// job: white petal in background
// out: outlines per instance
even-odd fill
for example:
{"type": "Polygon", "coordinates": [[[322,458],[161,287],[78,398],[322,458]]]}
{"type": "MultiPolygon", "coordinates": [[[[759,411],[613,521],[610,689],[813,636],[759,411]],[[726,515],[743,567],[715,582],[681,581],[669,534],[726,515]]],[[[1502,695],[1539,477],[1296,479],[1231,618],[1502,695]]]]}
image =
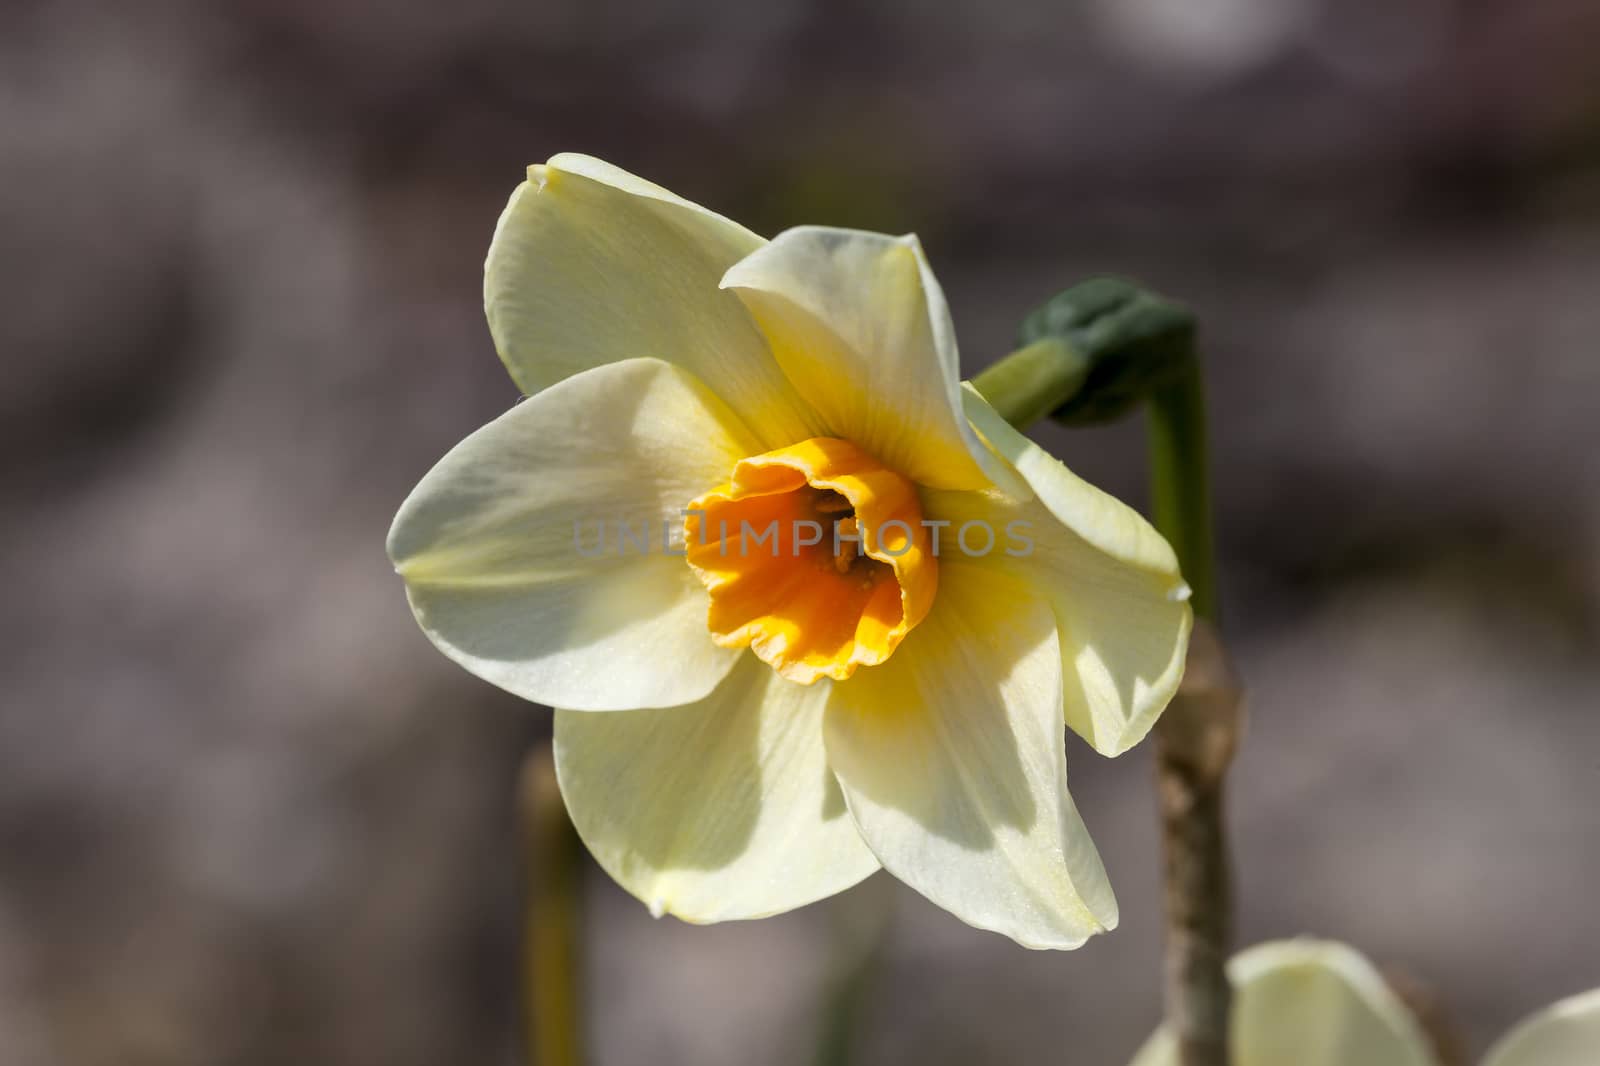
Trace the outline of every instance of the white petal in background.
{"type": "Polygon", "coordinates": [[[1482,1066],[1597,1066],[1600,1062],[1600,988],[1560,1001],[1536,1013],[1514,1027],[1485,1056],[1482,1066]]]}
{"type": "Polygon", "coordinates": [[[606,714],[557,711],[555,733],[557,769],[566,805],[581,836],[604,870],[653,910],[696,922],[762,917],[788,910],[849,888],[879,867],[858,834],[824,756],[823,716],[829,683],[804,686],[786,680],[749,652],[710,696],[687,706],[606,714]]]}
{"type": "Polygon", "coordinates": [[[725,478],[735,463],[756,447],[748,432],[703,384],[684,371],[656,360],[632,360],[587,371],[532,397],[463,441],[426,475],[401,507],[389,536],[388,548],[422,629],[444,653],[474,674],[529,700],[577,709],[614,710],[679,704],[706,696],[731,667],[739,652],[716,646],[706,629],[707,593],[680,556],[663,553],[664,523],[681,523],[680,511],[688,502],[725,478]],[[649,553],[617,544],[618,522],[650,532],[649,553]],[[597,523],[605,523],[608,546],[592,556],[579,552],[595,550],[597,523]]]}
{"type": "MultiPolygon", "coordinates": [[[[1434,1052],[1413,1015],[1368,960],[1352,948],[1338,942],[1298,939],[1264,943],[1239,953],[1228,964],[1236,995],[1231,1022],[1233,1066],[1438,1066],[1434,1052]]],[[[1481,1066],[1597,1066],[1600,1062],[1600,988],[1550,1005],[1517,1025],[1486,1054],[1481,1066]]],[[[1169,1031],[1162,1026],[1136,1055],[1131,1066],[1177,1066],[1176,1046],[1169,1031]]]]}
{"type": "Polygon", "coordinates": [[[767,450],[815,435],[816,417],[799,401],[740,301],[718,287],[727,268],[765,243],[741,226],[602,161],[579,155],[559,155],[529,171],[529,179],[515,191],[498,224],[485,266],[485,303],[490,329],[501,356],[516,383],[529,395],[586,369],[636,357],[659,358],[688,369],[748,420],[767,450]]]}
{"type": "MultiPolygon", "coordinates": [[[[1264,943],[1245,950],[1230,960],[1228,971],[1236,993],[1230,1027],[1235,1066],[1437,1066],[1425,1037],[1413,1016],[1367,959],[1341,943],[1306,939],[1264,943]]],[[[1165,1026],[1154,1034],[1133,1060],[1132,1066],[1178,1066],[1176,1046],[1165,1026]]]]}
{"type": "Polygon", "coordinates": [[[835,686],[827,717],[827,752],[863,835],[887,870],[970,925],[1003,933],[1027,947],[1068,949],[1117,924],[1116,906],[1097,852],[1067,792],[1063,726],[1060,715],[1060,663],[1051,613],[1027,589],[972,563],[941,563],[939,592],[932,611],[888,661],[835,686]]]}
{"type": "Polygon", "coordinates": [[[788,230],[731,268],[722,282],[745,302],[768,338],[774,354],[801,395],[821,414],[830,435],[849,439],[913,481],[934,487],[973,489],[1011,476],[977,439],[963,416],[957,346],[944,297],[915,238],[811,226],[788,230]]]}

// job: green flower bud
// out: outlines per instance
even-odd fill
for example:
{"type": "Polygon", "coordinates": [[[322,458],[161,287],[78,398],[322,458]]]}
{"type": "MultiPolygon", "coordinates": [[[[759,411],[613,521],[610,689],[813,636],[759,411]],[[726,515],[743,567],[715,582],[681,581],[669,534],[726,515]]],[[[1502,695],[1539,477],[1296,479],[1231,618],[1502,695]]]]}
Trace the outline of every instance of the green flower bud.
{"type": "Polygon", "coordinates": [[[1072,366],[1081,368],[1081,383],[1072,395],[1048,413],[1054,420],[1071,426],[1114,421],[1135,407],[1150,391],[1170,384],[1182,374],[1185,361],[1194,348],[1195,318],[1190,310],[1129,282],[1113,278],[1096,278],[1075,285],[1056,295],[1025,318],[1019,334],[1026,349],[1048,339],[1057,341],[1072,366]]]}

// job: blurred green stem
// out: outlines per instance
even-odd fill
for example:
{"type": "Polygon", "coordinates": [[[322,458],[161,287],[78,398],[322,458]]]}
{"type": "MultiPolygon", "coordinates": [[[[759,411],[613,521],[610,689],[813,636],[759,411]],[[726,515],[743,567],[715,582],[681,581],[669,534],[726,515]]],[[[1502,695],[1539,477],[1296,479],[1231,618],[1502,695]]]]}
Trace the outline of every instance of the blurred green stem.
{"type": "MultiPolygon", "coordinates": [[[[1164,976],[1167,1026],[1177,1041],[1181,1066],[1229,1066],[1228,1025],[1232,992],[1224,969],[1231,946],[1233,905],[1226,835],[1224,785],[1239,727],[1240,690],[1216,630],[1217,605],[1203,382],[1191,321],[1151,294],[1123,285],[1115,310],[1120,314],[1097,356],[1113,371],[1137,361],[1138,345],[1153,336],[1167,345],[1160,368],[1139,387],[1146,401],[1153,523],[1175,549],[1197,619],[1183,684],[1155,729],[1158,795],[1162,819],[1167,928],[1164,976]]],[[[1050,335],[1012,353],[974,378],[973,385],[1019,431],[1048,414],[1063,418],[1062,406],[1085,390],[1090,360],[1068,341],[1050,335]]],[[[1082,300],[1091,291],[1087,285],[1062,297],[1082,300]]],[[[1094,404],[1093,386],[1078,401],[1094,404]]]]}
{"type": "Polygon", "coordinates": [[[856,1057],[862,1019],[871,1000],[871,992],[882,967],[887,932],[895,900],[894,881],[878,875],[840,899],[832,907],[833,923],[831,973],[822,1003],[816,1046],[812,1061],[815,1066],[848,1066],[856,1057]]]}
{"type": "Polygon", "coordinates": [[[1184,576],[1192,591],[1191,603],[1197,616],[1217,622],[1212,524],[1205,406],[1203,380],[1197,356],[1191,351],[1174,382],[1154,389],[1149,393],[1147,419],[1153,523],[1175,549],[1184,576]]]}
{"type": "Polygon", "coordinates": [[[1090,358],[1061,338],[1045,337],[1013,352],[976,375],[972,380],[973,385],[1006,421],[1020,429],[1045,417],[1071,399],[1083,386],[1090,368],[1090,358]]]}
{"type": "Polygon", "coordinates": [[[527,855],[523,944],[524,1015],[526,1048],[531,1066],[580,1066],[583,1061],[580,997],[581,845],[566,813],[557,784],[551,745],[543,742],[526,758],[521,783],[521,806],[527,855]]]}
{"type": "Polygon", "coordinates": [[[1167,924],[1165,991],[1167,1023],[1177,1041],[1181,1066],[1228,1066],[1231,989],[1225,968],[1232,941],[1232,896],[1225,823],[1224,784],[1238,728],[1238,692],[1215,634],[1217,604],[1203,381],[1198,355],[1191,348],[1174,380],[1153,389],[1148,397],[1147,421],[1153,522],[1173,547],[1192,593],[1191,602],[1202,630],[1191,642],[1188,672],[1182,686],[1155,728],[1158,794],[1163,822],[1167,924]]]}

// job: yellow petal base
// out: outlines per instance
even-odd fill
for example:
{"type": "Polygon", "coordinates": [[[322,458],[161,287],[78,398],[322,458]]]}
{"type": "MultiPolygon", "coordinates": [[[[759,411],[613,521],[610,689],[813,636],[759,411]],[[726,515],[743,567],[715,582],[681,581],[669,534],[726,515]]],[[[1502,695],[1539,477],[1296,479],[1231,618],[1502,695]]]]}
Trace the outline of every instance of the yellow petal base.
{"type": "Polygon", "coordinates": [[[688,563],[710,591],[708,626],[715,641],[725,647],[749,647],[784,677],[807,685],[822,677],[845,680],[860,666],[884,663],[908,633],[927,615],[937,588],[937,566],[915,485],[851,443],[835,438],[816,438],[739,461],[728,482],[689,504],[685,530],[688,563]]]}

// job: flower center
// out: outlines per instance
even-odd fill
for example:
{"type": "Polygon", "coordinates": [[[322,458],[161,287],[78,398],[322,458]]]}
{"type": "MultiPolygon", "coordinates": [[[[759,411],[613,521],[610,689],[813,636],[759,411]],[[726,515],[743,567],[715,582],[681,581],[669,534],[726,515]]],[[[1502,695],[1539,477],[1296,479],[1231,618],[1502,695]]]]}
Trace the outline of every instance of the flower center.
{"type": "Polygon", "coordinates": [[[718,645],[749,648],[786,678],[806,684],[825,676],[843,681],[859,666],[884,663],[910,630],[926,616],[937,587],[937,564],[914,484],[845,440],[817,438],[739,461],[728,482],[691,503],[684,529],[688,563],[710,591],[709,629],[718,645]]]}

